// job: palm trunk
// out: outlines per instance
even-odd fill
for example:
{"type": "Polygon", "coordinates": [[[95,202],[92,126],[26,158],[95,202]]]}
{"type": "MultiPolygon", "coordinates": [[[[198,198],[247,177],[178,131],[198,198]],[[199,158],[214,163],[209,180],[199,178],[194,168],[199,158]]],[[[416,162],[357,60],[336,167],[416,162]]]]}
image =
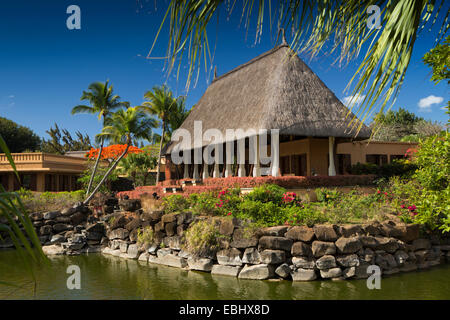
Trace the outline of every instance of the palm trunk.
{"type": "Polygon", "coordinates": [[[86,205],[91,201],[93,197],[97,192],[101,186],[106,180],[107,178],[115,168],[122,158],[124,157],[128,150],[131,143],[130,141],[127,141],[127,146],[123,153],[119,156],[119,157],[108,170],[105,174],[102,179],[92,192],[88,197],[83,203],[85,205],[86,205]]]}
{"type": "Polygon", "coordinates": [[[160,175],[160,169],[161,159],[162,147],[164,139],[165,129],[165,122],[163,119],[162,128],[162,133],[161,138],[159,151],[159,155],[157,167],[156,185],[158,184],[160,175]]]}
{"type": "Polygon", "coordinates": [[[88,196],[93,183],[94,178],[96,173],[101,155],[103,147],[104,142],[103,139],[102,140],[97,158],[93,169],[87,189],[86,194],[86,196],[88,196]]]}

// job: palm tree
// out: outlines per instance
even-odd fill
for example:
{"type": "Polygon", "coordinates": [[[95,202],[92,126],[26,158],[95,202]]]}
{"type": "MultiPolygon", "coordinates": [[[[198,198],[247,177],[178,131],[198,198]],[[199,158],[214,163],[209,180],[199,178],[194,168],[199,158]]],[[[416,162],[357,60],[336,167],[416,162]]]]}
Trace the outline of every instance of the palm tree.
{"type": "MultiPolygon", "coordinates": [[[[147,113],[151,115],[157,116],[161,121],[162,132],[160,140],[158,161],[157,170],[156,183],[159,183],[160,173],[161,158],[162,148],[165,142],[166,132],[170,123],[171,119],[173,119],[173,114],[178,108],[179,99],[174,98],[172,92],[165,86],[158,87],[154,86],[152,91],[148,91],[144,94],[144,98],[150,100],[144,102],[139,108],[147,113]]],[[[153,140],[155,140],[155,136],[152,136],[153,140]]]]}
{"type": "Polygon", "coordinates": [[[125,110],[121,109],[111,115],[111,117],[106,118],[104,126],[101,133],[97,135],[96,139],[102,141],[109,141],[115,143],[121,143],[126,144],[126,148],[122,153],[112,164],[98,184],[84,202],[85,206],[90,201],[117,165],[127,153],[130,146],[133,140],[148,139],[149,135],[151,135],[152,129],[157,126],[157,121],[154,119],[147,116],[142,110],[137,107],[130,107],[125,110]]]}
{"type": "Polygon", "coordinates": [[[288,0],[276,1],[252,0],[242,1],[242,11],[239,13],[235,1],[231,6],[228,1],[186,0],[171,0],[148,55],[149,59],[166,19],[170,25],[167,50],[168,73],[172,72],[176,63],[178,75],[183,62],[182,57],[188,55],[189,67],[186,86],[189,87],[193,75],[196,79],[203,62],[206,69],[210,69],[214,55],[211,51],[206,28],[214,21],[219,21],[219,14],[225,10],[230,14],[239,14],[248,31],[254,25],[256,29],[255,43],[259,41],[263,31],[264,20],[268,15],[270,31],[291,30],[290,46],[293,50],[310,54],[311,58],[318,55],[324,48],[327,54],[336,54],[336,61],[345,64],[359,56],[363,51],[364,57],[347,87],[351,86],[353,81],[357,82],[353,88],[350,109],[355,105],[359,97],[364,98],[354,114],[362,119],[361,125],[376,105],[382,112],[390,100],[390,107],[400,92],[416,41],[419,36],[431,37],[437,40],[435,45],[439,44],[448,32],[449,26],[448,5],[445,0],[378,0],[343,1],[323,0],[288,0]],[[432,29],[436,22],[441,26],[432,29]]]}
{"type": "Polygon", "coordinates": [[[149,170],[154,169],[157,164],[157,158],[151,155],[150,153],[145,152],[141,153],[131,154],[126,157],[122,159],[119,166],[120,170],[119,172],[128,176],[133,180],[134,187],[138,186],[138,182],[145,186],[149,175],[150,174],[149,170]]]}
{"type": "MultiPolygon", "coordinates": [[[[108,86],[109,80],[104,83],[100,82],[94,82],[89,85],[88,91],[84,91],[80,99],[82,101],[88,101],[92,106],[84,105],[78,105],[74,107],[71,112],[73,114],[83,113],[98,114],[98,119],[99,121],[103,119],[103,126],[105,122],[110,116],[113,111],[120,108],[129,106],[129,103],[120,101],[120,96],[113,94],[113,85],[108,86]]],[[[86,193],[88,195],[92,186],[93,180],[97,170],[103,147],[105,141],[101,140],[99,152],[90,178],[86,193]]]]}

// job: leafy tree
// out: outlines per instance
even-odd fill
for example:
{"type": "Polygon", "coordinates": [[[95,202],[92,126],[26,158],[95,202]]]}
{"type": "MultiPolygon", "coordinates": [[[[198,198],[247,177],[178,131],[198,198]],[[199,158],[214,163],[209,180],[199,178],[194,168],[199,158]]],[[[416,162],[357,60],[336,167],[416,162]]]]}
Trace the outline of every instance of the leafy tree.
{"type": "Polygon", "coordinates": [[[150,175],[150,170],[154,169],[157,165],[157,157],[151,156],[151,154],[144,152],[145,153],[130,154],[122,159],[120,163],[118,172],[126,175],[131,178],[135,187],[138,186],[143,186],[147,185],[147,181],[150,175]]]}
{"type": "Polygon", "coordinates": [[[423,60],[425,64],[432,68],[432,75],[431,80],[435,82],[435,84],[439,83],[442,80],[447,80],[447,83],[450,84],[450,68],[449,70],[450,62],[450,34],[443,44],[439,44],[424,55],[423,60]]]}
{"type": "Polygon", "coordinates": [[[135,139],[148,139],[152,132],[152,129],[156,127],[156,122],[154,119],[150,118],[138,107],[130,107],[125,110],[121,109],[114,113],[110,117],[105,119],[105,125],[101,133],[97,135],[97,139],[101,141],[110,141],[116,143],[126,144],[126,147],[122,154],[113,162],[100,181],[84,202],[86,205],[90,201],[104,183],[108,177],[126,154],[134,138],[135,139]]]}
{"type": "MultiPolygon", "coordinates": [[[[144,98],[148,100],[143,103],[139,108],[150,115],[157,116],[161,121],[162,132],[161,137],[159,140],[164,142],[159,144],[159,153],[158,160],[156,181],[159,183],[161,158],[162,148],[166,141],[166,133],[170,124],[170,120],[174,121],[174,114],[179,110],[180,98],[174,98],[172,93],[165,85],[160,87],[154,87],[152,91],[148,91],[144,94],[144,98]]],[[[155,135],[150,140],[155,140],[155,135]]]]}
{"type": "Polygon", "coordinates": [[[49,140],[43,140],[41,146],[42,153],[43,152],[59,154],[64,154],[69,151],[82,151],[87,150],[91,148],[91,142],[89,137],[87,134],[83,135],[80,131],[75,131],[76,139],[74,139],[68,130],[64,129],[60,129],[55,122],[55,128],[51,127],[50,129],[46,131],[50,138],[49,140]]]}
{"type": "Polygon", "coordinates": [[[357,82],[352,91],[353,96],[358,95],[364,98],[355,113],[363,122],[377,104],[382,112],[391,98],[397,97],[404,79],[418,36],[434,37],[441,41],[448,29],[448,20],[446,15],[448,7],[443,0],[439,4],[434,0],[404,0],[392,1],[388,0],[336,1],[327,0],[259,1],[251,0],[242,2],[242,11],[236,13],[236,1],[231,6],[229,1],[219,0],[215,1],[199,0],[171,0],[149,53],[149,57],[167,19],[169,23],[167,52],[168,72],[172,72],[177,64],[177,75],[180,70],[183,57],[187,54],[189,61],[189,66],[186,86],[189,87],[193,75],[196,79],[202,64],[208,69],[212,62],[212,56],[206,28],[215,21],[219,21],[219,14],[225,10],[229,15],[238,14],[247,28],[256,27],[255,44],[263,34],[264,19],[269,11],[270,21],[270,30],[278,30],[272,25],[292,31],[290,45],[293,50],[308,53],[313,57],[318,55],[324,47],[328,54],[338,53],[338,61],[344,63],[357,58],[362,51],[364,57],[348,85],[350,87],[353,81],[357,82]],[[369,28],[367,24],[374,21],[374,4],[381,10],[379,25],[381,29],[369,28]],[[437,32],[432,29],[419,33],[428,25],[432,25],[444,14],[441,26],[437,32]]]}
{"type": "Polygon", "coordinates": [[[20,125],[11,120],[1,117],[0,118],[0,134],[3,138],[5,142],[9,147],[10,152],[14,153],[18,153],[26,151],[36,151],[40,149],[41,139],[30,129],[26,127],[20,125]]]}
{"type": "MultiPolygon", "coordinates": [[[[89,102],[92,106],[84,105],[78,105],[73,108],[71,112],[72,114],[83,113],[98,114],[98,119],[103,121],[103,125],[105,125],[105,121],[108,119],[113,111],[123,107],[128,107],[130,103],[120,101],[120,97],[113,94],[113,86],[109,84],[108,79],[105,83],[99,82],[95,82],[90,84],[87,91],[84,90],[80,100],[89,102]]],[[[92,172],[92,175],[87,190],[86,194],[89,194],[96,171],[99,164],[104,142],[102,139],[100,142],[100,150],[92,172]]]]}

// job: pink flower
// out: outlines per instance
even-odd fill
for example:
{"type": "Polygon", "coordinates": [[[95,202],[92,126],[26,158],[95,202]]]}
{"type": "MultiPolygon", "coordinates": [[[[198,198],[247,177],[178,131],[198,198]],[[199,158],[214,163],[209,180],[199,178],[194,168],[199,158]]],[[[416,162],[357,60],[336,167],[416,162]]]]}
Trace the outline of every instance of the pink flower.
{"type": "Polygon", "coordinates": [[[231,213],[230,211],[227,215],[229,216],[233,214],[231,213]]]}
{"type": "Polygon", "coordinates": [[[402,205],[400,206],[403,210],[406,206],[402,204],[402,205]]]}

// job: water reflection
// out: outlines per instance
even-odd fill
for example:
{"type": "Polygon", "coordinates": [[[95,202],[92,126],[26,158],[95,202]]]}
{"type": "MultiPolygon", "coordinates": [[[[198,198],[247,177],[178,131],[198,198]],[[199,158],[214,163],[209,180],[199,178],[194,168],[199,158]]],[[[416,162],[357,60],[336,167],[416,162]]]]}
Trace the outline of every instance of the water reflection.
{"type": "MultiPolygon", "coordinates": [[[[156,265],[134,260],[127,260],[116,257],[97,254],[76,256],[57,256],[52,258],[51,268],[36,269],[38,284],[35,298],[40,299],[207,299],[293,299],[297,300],[312,299],[450,299],[450,268],[449,264],[426,271],[400,274],[382,279],[381,290],[369,290],[366,285],[366,280],[338,281],[321,281],[303,282],[242,280],[234,277],[215,275],[194,271],[188,271],[170,267],[156,265]],[[70,264],[78,265],[81,270],[81,290],[69,290],[66,286],[68,275],[66,271],[70,264]]],[[[0,286],[0,299],[33,299],[33,284],[15,251],[2,251],[0,255],[0,280],[13,282],[22,286],[22,289],[0,286]]]]}

